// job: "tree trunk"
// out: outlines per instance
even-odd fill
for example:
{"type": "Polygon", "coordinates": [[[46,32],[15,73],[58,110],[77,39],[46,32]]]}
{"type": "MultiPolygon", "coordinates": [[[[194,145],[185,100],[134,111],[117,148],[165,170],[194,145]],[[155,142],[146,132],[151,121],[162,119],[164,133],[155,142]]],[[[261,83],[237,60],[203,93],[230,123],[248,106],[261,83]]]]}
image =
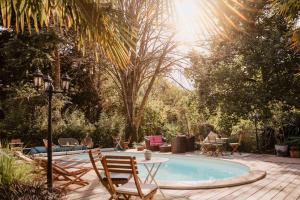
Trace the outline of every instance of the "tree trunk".
{"type": "Polygon", "coordinates": [[[135,123],[130,120],[127,120],[125,132],[125,139],[127,142],[130,137],[130,140],[131,138],[130,143],[134,142],[138,142],[138,130],[139,126],[135,124],[135,123]]]}

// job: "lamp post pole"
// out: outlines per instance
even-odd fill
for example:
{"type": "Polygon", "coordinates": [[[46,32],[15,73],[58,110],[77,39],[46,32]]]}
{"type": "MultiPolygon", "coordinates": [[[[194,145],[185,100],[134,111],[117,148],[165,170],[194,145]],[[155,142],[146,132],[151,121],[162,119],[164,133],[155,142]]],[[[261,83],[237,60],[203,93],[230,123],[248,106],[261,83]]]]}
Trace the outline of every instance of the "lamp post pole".
{"type": "Polygon", "coordinates": [[[47,165],[47,181],[48,189],[51,193],[52,192],[53,186],[53,178],[52,159],[52,100],[54,88],[52,83],[50,83],[47,90],[48,100],[48,130],[47,143],[48,141],[47,150],[47,156],[48,160],[47,165]]]}
{"type": "Polygon", "coordinates": [[[67,92],[69,88],[70,78],[66,73],[62,77],[62,91],[55,91],[54,89],[53,82],[50,76],[49,75],[45,76],[42,73],[38,68],[34,74],[33,73],[34,81],[34,85],[37,90],[44,84],[45,93],[47,94],[48,98],[48,123],[47,144],[47,183],[48,189],[51,193],[53,189],[53,178],[52,157],[52,100],[53,94],[58,93],[63,93],[67,92]]]}
{"type": "Polygon", "coordinates": [[[257,127],[258,123],[259,114],[257,113],[256,112],[254,119],[255,117],[255,128],[256,142],[256,147],[258,152],[260,152],[259,142],[258,131],[257,127]]]}

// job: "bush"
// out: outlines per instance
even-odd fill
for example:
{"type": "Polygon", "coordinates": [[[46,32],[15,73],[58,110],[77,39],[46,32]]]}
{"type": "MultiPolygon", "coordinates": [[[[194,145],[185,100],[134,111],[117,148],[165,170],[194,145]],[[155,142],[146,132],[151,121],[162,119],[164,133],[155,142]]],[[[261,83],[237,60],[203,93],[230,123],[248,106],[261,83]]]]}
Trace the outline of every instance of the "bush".
{"type": "Polygon", "coordinates": [[[8,185],[16,181],[27,182],[31,181],[35,176],[33,172],[34,170],[34,166],[30,164],[20,162],[6,151],[0,149],[0,185],[8,185]]]}
{"type": "Polygon", "coordinates": [[[175,137],[175,136],[179,134],[180,127],[176,124],[172,123],[169,123],[165,125],[163,129],[164,131],[163,130],[163,135],[169,143],[170,141],[171,143],[171,139],[175,137]]]}
{"type": "Polygon", "coordinates": [[[95,129],[90,135],[93,140],[95,147],[102,147],[104,148],[109,147],[113,147],[114,141],[113,142],[113,137],[123,135],[125,127],[125,122],[124,118],[116,113],[115,113],[111,115],[110,116],[104,113],[102,113],[99,120],[95,125],[95,129]]]}
{"type": "Polygon", "coordinates": [[[23,183],[18,181],[7,185],[8,184],[0,185],[0,199],[7,200],[58,200],[63,199],[63,193],[60,191],[55,190],[51,193],[48,191],[45,183],[36,182],[30,183],[23,183]]]}
{"type": "Polygon", "coordinates": [[[238,123],[236,125],[232,127],[232,131],[231,133],[232,135],[237,134],[241,132],[246,133],[252,133],[252,130],[256,129],[255,128],[254,122],[250,120],[240,119],[238,123]]]}
{"type": "Polygon", "coordinates": [[[64,117],[64,121],[63,126],[61,131],[62,132],[54,133],[54,141],[56,141],[60,138],[67,138],[69,137],[78,139],[79,141],[86,137],[86,136],[91,134],[95,129],[95,127],[90,123],[86,120],[84,113],[78,110],[73,110],[75,111],[70,111],[65,113],[63,117],[64,117]]]}

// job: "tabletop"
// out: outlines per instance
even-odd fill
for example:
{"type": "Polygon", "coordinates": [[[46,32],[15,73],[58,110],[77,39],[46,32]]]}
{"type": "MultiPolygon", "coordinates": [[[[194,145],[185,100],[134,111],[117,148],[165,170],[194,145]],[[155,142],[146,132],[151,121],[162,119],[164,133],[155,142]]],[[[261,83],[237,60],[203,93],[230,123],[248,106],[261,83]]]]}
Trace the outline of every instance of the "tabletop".
{"type": "Polygon", "coordinates": [[[166,162],[170,159],[168,158],[156,157],[152,157],[154,158],[151,158],[151,160],[147,160],[143,159],[145,158],[137,159],[137,163],[140,164],[156,164],[166,162]]]}

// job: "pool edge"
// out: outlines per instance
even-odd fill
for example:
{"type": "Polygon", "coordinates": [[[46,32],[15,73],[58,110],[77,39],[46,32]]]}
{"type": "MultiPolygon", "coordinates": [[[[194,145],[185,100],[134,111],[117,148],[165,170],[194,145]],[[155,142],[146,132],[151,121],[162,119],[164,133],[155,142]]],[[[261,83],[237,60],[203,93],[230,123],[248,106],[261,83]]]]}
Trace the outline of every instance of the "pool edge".
{"type": "Polygon", "coordinates": [[[243,185],[255,182],[262,179],[266,177],[267,174],[266,171],[258,170],[250,170],[247,174],[227,179],[205,182],[193,183],[195,182],[187,183],[166,182],[158,182],[160,187],[160,188],[165,189],[188,190],[201,189],[211,189],[229,187],[243,185]]]}

